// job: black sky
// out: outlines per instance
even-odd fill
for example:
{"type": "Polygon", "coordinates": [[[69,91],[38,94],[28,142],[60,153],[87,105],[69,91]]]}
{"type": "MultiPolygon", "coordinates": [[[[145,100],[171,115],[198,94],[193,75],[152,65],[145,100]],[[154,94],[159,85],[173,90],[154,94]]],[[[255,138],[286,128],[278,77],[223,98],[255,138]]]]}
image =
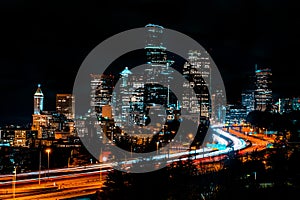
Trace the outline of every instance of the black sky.
{"type": "Polygon", "coordinates": [[[238,0],[225,1],[219,0],[194,1],[190,0],[181,1],[145,0],[118,1],[114,0],[106,1],[87,0],[81,1],[69,1],[47,0],[41,1],[19,0],[0,0],[1,35],[0,42],[0,87],[1,91],[0,112],[0,124],[30,122],[33,109],[33,97],[37,84],[41,83],[45,98],[45,110],[55,110],[55,93],[71,93],[74,80],[81,63],[90,51],[105,39],[120,32],[134,28],[143,27],[149,23],[159,24],[167,28],[179,31],[191,37],[200,43],[210,54],[221,72],[225,85],[229,102],[235,102],[239,100],[241,90],[246,86],[247,77],[252,74],[256,63],[260,66],[272,68],[273,72],[273,89],[276,96],[299,96],[297,69],[299,65],[298,52],[300,34],[297,28],[300,24],[299,17],[297,17],[297,7],[291,6],[287,0],[254,0],[250,1],[238,0]]]}

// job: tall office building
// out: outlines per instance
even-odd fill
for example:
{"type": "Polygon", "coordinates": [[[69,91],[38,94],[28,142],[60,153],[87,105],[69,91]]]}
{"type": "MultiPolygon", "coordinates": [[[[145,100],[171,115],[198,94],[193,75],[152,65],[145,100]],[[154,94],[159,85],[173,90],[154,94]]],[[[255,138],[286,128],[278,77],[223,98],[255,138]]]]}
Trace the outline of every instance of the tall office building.
{"type": "Polygon", "coordinates": [[[188,53],[188,60],[185,64],[183,68],[183,75],[187,81],[183,83],[183,87],[188,88],[193,88],[196,95],[196,97],[191,94],[183,94],[183,102],[182,107],[191,110],[188,112],[195,113],[200,112],[200,115],[203,117],[209,118],[211,114],[211,110],[209,93],[211,84],[211,68],[210,64],[211,64],[209,56],[206,51],[201,52],[200,50],[190,50],[188,53]]]}
{"type": "Polygon", "coordinates": [[[226,121],[227,124],[239,124],[245,122],[246,116],[247,116],[246,111],[246,107],[242,105],[231,104],[227,104],[227,108],[226,121]]]}
{"type": "Polygon", "coordinates": [[[64,114],[68,119],[74,119],[75,115],[75,100],[73,95],[71,94],[56,94],[56,112],[60,114],[64,114]]]}
{"type": "Polygon", "coordinates": [[[272,80],[271,81],[272,74],[271,69],[268,68],[258,69],[256,64],[255,69],[256,83],[255,98],[256,110],[264,111],[268,111],[271,108],[272,104],[272,88],[271,90],[272,80]]]}
{"type": "Polygon", "coordinates": [[[167,61],[166,47],[163,46],[162,40],[163,32],[164,28],[161,26],[153,24],[149,24],[145,26],[147,28],[146,43],[145,47],[147,58],[147,62],[152,65],[165,65],[167,61]]]}
{"type": "Polygon", "coordinates": [[[91,88],[91,102],[92,114],[99,114],[101,117],[102,111],[102,106],[106,105],[110,105],[111,103],[112,94],[114,86],[114,76],[112,75],[98,74],[91,74],[91,84],[90,82],[91,88]]]}
{"type": "Polygon", "coordinates": [[[112,105],[114,108],[112,112],[116,126],[123,128],[133,124],[140,125],[145,125],[145,105],[146,107],[144,96],[145,82],[143,78],[143,74],[134,73],[126,67],[120,74],[119,80],[116,86],[112,96],[112,105]]]}
{"type": "Polygon", "coordinates": [[[167,59],[167,50],[163,43],[162,36],[163,38],[164,29],[163,27],[158,25],[153,24],[149,24],[145,26],[146,28],[146,41],[144,49],[146,50],[147,64],[145,67],[144,72],[144,80],[145,84],[147,83],[160,84],[166,87],[172,78],[173,69],[170,66],[175,62],[167,59]]]}
{"type": "Polygon", "coordinates": [[[242,105],[246,108],[246,114],[248,115],[250,112],[255,110],[255,90],[243,90],[241,95],[242,103],[241,101],[242,105]]]}
{"type": "Polygon", "coordinates": [[[41,114],[41,111],[43,111],[43,102],[44,96],[41,89],[41,85],[39,84],[38,83],[38,87],[35,93],[34,94],[34,114],[41,114]]]}
{"type": "Polygon", "coordinates": [[[211,120],[216,123],[225,123],[226,110],[226,106],[224,105],[223,104],[223,100],[225,95],[223,90],[219,89],[220,90],[214,90],[216,91],[212,92],[211,99],[211,120]]]}

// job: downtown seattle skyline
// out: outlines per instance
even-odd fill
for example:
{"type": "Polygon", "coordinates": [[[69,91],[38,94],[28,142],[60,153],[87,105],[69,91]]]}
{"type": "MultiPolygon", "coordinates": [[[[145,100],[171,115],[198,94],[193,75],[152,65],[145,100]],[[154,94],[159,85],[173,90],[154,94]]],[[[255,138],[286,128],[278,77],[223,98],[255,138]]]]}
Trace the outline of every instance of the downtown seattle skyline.
{"type": "Polygon", "coordinates": [[[235,199],[293,199],[299,195],[300,141],[300,98],[297,47],[300,43],[298,8],[283,0],[256,0],[252,1],[234,0],[174,1],[162,0],[104,1],[88,0],[80,2],[71,1],[3,0],[0,4],[1,31],[0,44],[0,199],[56,199],[67,200],[71,198],[98,199],[200,199],[204,200],[235,199]]]}

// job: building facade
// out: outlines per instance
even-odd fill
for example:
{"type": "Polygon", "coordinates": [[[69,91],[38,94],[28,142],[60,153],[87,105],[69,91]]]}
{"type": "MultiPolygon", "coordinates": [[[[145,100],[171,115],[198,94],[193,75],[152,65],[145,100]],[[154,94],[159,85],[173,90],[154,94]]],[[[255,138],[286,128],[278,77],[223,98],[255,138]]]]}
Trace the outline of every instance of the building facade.
{"type": "Polygon", "coordinates": [[[73,95],[71,94],[56,94],[56,111],[57,113],[65,115],[68,119],[74,119],[75,115],[75,99],[73,95]]]}
{"type": "Polygon", "coordinates": [[[100,115],[101,117],[102,111],[102,106],[111,104],[112,94],[114,86],[114,76],[112,75],[98,74],[91,74],[91,83],[90,81],[91,89],[91,105],[92,113],[95,115],[100,115]]]}
{"type": "Polygon", "coordinates": [[[256,77],[256,81],[255,100],[255,104],[256,110],[265,111],[267,111],[271,109],[272,103],[273,102],[272,97],[272,88],[271,90],[272,83],[272,79],[271,81],[272,74],[271,69],[267,68],[259,69],[258,70],[256,65],[255,75],[256,77]]]}
{"type": "Polygon", "coordinates": [[[195,92],[196,96],[192,94],[186,93],[183,96],[182,109],[189,109],[188,113],[200,113],[201,117],[209,118],[211,115],[211,101],[209,93],[211,84],[211,64],[209,54],[205,51],[201,52],[200,50],[189,50],[188,55],[188,61],[184,64],[183,71],[183,75],[187,81],[184,82],[183,85],[184,88],[193,88],[194,92],[195,92]]]}
{"type": "Polygon", "coordinates": [[[250,112],[255,110],[255,90],[243,90],[241,96],[241,103],[246,109],[246,114],[248,115],[250,112]]]}

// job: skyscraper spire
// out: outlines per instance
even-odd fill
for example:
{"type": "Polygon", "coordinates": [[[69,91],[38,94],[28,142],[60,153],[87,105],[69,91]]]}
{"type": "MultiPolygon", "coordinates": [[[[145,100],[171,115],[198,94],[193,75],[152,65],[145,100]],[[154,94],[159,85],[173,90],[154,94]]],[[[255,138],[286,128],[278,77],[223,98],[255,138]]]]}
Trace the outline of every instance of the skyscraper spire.
{"type": "Polygon", "coordinates": [[[41,89],[41,84],[38,84],[38,87],[34,95],[34,114],[40,114],[43,109],[43,102],[44,96],[41,89]]]}

